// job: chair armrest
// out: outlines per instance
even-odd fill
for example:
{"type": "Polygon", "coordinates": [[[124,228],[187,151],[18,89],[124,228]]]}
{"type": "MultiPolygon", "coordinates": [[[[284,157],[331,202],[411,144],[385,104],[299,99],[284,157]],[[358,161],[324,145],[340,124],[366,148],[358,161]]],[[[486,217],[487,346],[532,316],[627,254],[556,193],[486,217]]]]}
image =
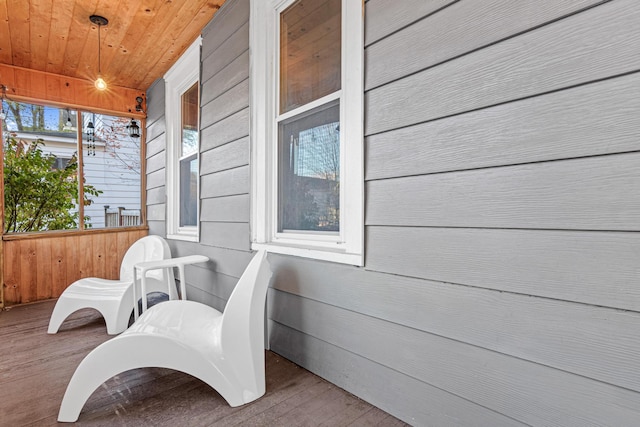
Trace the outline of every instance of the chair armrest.
{"type": "Polygon", "coordinates": [[[141,262],[134,265],[134,268],[138,269],[143,274],[151,270],[166,268],[174,268],[172,267],[182,268],[187,265],[210,261],[208,257],[201,255],[190,255],[181,257],[165,259],[166,260],[149,261],[141,262]]]}
{"type": "MultiPolygon", "coordinates": [[[[181,257],[171,258],[163,260],[141,262],[134,265],[134,317],[137,321],[138,314],[137,303],[136,280],[137,272],[140,271],[141,279],[142,311],[147,310],[146,289],[146,272],[158,269],[179,268],[179,275],[181,295],[181,299],[186,300],[186,287],[184,270],[184,266],[209,261],[208,257],[201,255],[191,255],[181,257]]],[[[175,287],[175,283],[167,285],[175,287]]]]}

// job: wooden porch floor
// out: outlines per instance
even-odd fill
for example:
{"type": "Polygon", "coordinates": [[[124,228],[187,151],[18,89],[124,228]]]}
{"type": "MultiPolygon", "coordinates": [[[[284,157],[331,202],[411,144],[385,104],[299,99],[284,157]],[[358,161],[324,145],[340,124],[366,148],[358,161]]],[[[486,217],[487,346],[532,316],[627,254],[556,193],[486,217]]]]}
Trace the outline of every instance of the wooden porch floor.
{"type": "MultiPolygon", "coordinates": [[[[265,396],[250,404],[236,408],[229,407],[219,394],[199,380],[180,372],[157,368],[132,370],[112,378],[91,396],[81,412],[78,425],[91,426],[321,426],[405,426],[406,424],[272,352],[267,352],[266,363],[267,392],[265,396]]],[[[0,313],[0,426],[43,426],[56,425],[57,412],[67,384],[77,365],[89,351],[108,338],[103,319],[94,310],[83,310],[71,316],[55,336],[45,333],[55,301],[37,303],[14,307],[0,313]]]]}

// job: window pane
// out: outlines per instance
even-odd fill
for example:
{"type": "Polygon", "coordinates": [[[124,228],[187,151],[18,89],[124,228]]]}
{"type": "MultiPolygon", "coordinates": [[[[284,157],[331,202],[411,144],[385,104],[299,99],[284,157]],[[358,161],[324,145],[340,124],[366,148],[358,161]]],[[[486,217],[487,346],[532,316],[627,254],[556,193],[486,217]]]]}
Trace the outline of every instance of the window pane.
{"type": "Polygon", "coordinates": [[[315,109],[303,115],[295,117],[280,124],[279,131],[279,231],[297,230],[302,231],[339,231],[340,169],[339,106],[338,102],[315,109]]]}
{"type": "Polygon", "coordinates": [[[198,167],[197,156],[194,154],[184,159],[180,160],[180,211],[179,215],[180,219],[179,224],[181,227],[186,226],[197,226],[197,208],[198,196],[197,191],[198,167]]]}
{"type": "Polygon", "coordinates": [[[181,96],[181,141],[179,165],[179,182],[177,183],[179,187],[179,192],[178,196],[179,200],[179,227],[192,226],[197,226],[197,222],[198,190],[197,186],[198,180],[198,161],[197,157],[199,136],[198,129],[199,118],[198,81],[185,92],[181,96]]]}
{"type": "Polygon", "coordinates": [[[5,227],[3,232],[29,232],[53,230],[76,229],[78,225],[77,202],[78,198],[77,157],[76,115],[65,110],[47,106],[10,101],[5,99],[1,103],[7,118],[2,121],[4,139],[4,167],[5,227]],[[68,118],[72,122],[68,127],[68,118]]]}
{"type": "Polygon", "coordinates": [[[280,113],[286,112],[339,90],[341,86],[341,0],[304,1],[297,0],[280,15],[280,113]]]}
{"type": "Polygon", "coordinates": [[[141,138],[131,138],[127,128],[132,119],[87,112],[83,112],[83,162],[85,195],[93,202],[84,206],[86,228],[96,228],[141,225],[141,180],[141,167],[140,148],[141,138]],[[89,124],[93,124],[93,130],[89,124]]]}
{"type": "Polygon", "coordinates": [[[180,157],[189,155],[197,151],[198,145],[198,83],[196,83],[183,94],[181,98],[182,126],[181,124],[182,134],[182,143],[180,157]]]}

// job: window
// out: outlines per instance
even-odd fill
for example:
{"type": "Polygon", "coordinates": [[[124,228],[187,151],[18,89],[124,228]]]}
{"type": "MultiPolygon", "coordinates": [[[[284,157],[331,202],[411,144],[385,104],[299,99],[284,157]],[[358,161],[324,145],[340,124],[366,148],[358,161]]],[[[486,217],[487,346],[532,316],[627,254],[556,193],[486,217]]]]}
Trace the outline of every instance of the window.
{"type": "Polygon", "coordinates": [[[364,192],[363,161],[363,2],[348,0],[326,0],[310,2],[299,0],[256,0],[251,2],[252,90],[252,125],[251,132],[252,154],[252,239],[254,248],[265,248],[269,251],[339,262],[361,265],[363,257],[363,208],[364,192]]]}
{"type": "Polygon", "coordinates": [[[199,68],[201,39],[198,39],[165,75],[166,91],[167,142],[167,193],[168,197],[167,222],[167,237],[180,240],[199,241],[198,222],[199,190],[199,68]]]}
{"type": "Polygon", "coordinates": [[[21,102],[4,99],[3,110],[7,112],[6,119],[2,121],[4,157],[3,162],[5,181],[5,233],[38,232],[57,230],[78,230],[122,226],[141,226],[141,160],[140,139],[128,136],[127,127],[131,119],[98,113],[59,108],[43,104],[21,102]],[[125,212],[129,219],[125,222],[108,222],[110,206],[125,212]],[[83,156],[80,163],[79,152],[83,156]]]}

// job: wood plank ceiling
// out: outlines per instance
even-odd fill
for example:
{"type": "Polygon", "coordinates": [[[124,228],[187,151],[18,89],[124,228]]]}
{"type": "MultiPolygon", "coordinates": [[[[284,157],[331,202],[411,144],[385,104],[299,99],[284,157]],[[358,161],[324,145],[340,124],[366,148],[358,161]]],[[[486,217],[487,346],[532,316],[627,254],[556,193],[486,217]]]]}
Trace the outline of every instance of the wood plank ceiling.
{"type": "Polygon", "coordinates": [[[90,15],[99,15],[109,19],[109,24],[100,28],[101,50],[101,74],[109,85],[145,91],[157,78],[161,77],[195,39],[225,0],[0,0],[0,63],[64,76],[93,80],[98,76],[98,27],[89,20],[90,15]]]}

